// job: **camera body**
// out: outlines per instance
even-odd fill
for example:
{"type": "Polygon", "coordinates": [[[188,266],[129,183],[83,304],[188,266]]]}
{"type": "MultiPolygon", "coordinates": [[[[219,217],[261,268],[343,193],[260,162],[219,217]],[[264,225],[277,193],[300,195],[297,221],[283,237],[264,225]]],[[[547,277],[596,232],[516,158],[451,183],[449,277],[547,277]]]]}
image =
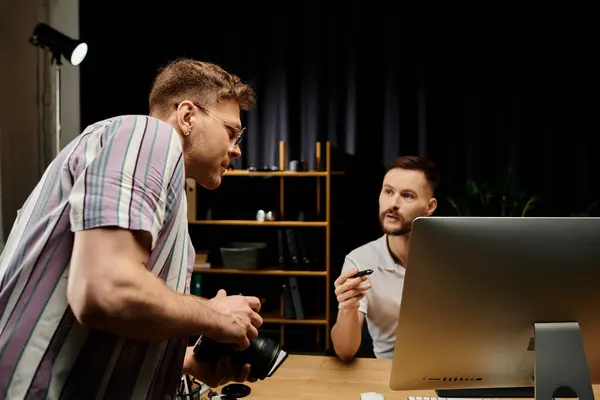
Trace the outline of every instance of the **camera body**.
{"type": "Polygon", "coordinates": [[[231,357],[235,366],[241,368],[246,364],[251,365],[250,378],[263,380],[267,377],[271,376],[287,356],[278,343],[268,338],[262,337],[258,337],[250,341],[250,346],[241,351],[236,350],[228,344],[217,342],[205,336],[201,336],[194,348],[194,355],[199,362],[209,363],[215,368],[218,361],[223,358],[227,357],[231,357]]]}

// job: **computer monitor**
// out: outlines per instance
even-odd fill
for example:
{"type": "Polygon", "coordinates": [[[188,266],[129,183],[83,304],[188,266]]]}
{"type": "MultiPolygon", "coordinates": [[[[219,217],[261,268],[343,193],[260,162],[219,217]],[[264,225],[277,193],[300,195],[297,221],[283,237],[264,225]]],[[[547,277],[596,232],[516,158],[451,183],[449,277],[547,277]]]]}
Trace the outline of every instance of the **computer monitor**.
{"type": "Polygon", "coordinates": [[[520,397],[550,398],[557,387],[571,387],[562,393],[577,393],[582,400],[593,398],[592,385],[600,383],[600,218],[436,217],[425,217],[414,220],[390,378],[390,389],[395,390],[437,390],[440,397],[469,397],[469,390],[481,397],[511,397],[496,391],[493,396],[481,396],[481,389],[501,388],[520,397]]]}

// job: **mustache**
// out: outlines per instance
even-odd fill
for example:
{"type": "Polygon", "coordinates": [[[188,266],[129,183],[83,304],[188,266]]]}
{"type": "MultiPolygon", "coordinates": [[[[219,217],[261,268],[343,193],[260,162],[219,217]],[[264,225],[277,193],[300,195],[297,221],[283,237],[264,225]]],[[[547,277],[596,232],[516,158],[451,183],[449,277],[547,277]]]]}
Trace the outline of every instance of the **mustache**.
{"type": "Polygon", "coordinates": [[[390,214],[396,217],[401,218],[403,218],[402,217],[399,212],[394,209],[390,208],[381,213],[380,215],[382,218],[387,215],[390,214]]]}

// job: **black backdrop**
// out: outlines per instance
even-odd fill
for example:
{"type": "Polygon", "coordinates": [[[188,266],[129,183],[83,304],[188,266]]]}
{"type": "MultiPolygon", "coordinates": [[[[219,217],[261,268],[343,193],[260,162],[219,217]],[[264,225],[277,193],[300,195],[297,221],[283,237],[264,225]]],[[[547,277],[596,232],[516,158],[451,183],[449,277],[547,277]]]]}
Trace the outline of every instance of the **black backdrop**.
{"type": "MultiPolygon", "coordinates": [[[[156,70],[171,58],[186,56],[216,62],[252,83],[259,95],[258,107],[243,117],[248,129],[239,166],[276,163],[278,140],[289,141],[289,157],[313,161],[314,140],[329,140],[352,161],[351,190],[338,196],[343,203],[352,203],[350,223],[369,225],[349,238],[348,248],[380,234],[375,220],[378,191],[384,166],[397,154],[429,155],[441,168],[444,182],[440,190],[440,214],[454,214],[445,196],[462,197],[467,179],[488,183],[498,189],[509,167],[515,171],[515,186],[542,198],[529,215],[568,215],[585,210],[600,194],[596,180],[600,168],[595,160],[599,143],[597,66],[597,29],[593,29],[597,14],[591,3],[579,1],[393,2],[348,0],[344,2],[218,1],[179,1],[147,2],[106,0],[80,2],[80,36],[90,44],[89,58],[81,65],[82,124],[118,114],[147,112],[147,95],[156,70]]],[[[498,210],[481,210],[492,215],[498,210]]]]}

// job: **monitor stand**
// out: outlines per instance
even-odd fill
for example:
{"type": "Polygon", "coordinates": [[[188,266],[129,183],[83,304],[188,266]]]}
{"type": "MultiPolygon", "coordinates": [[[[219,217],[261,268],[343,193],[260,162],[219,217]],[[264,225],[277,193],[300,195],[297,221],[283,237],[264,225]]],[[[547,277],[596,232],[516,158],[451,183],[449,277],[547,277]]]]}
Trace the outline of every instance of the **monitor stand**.
{"type": "Polygon", "coordinates": [[[576,321],[563,323],[534,323],[535,364],[534,381],[535,387],[462,389],[445,389],[436,391],[439,398],[475,398],[479,399],[522,398],[534,398],[538,400],[551,400],[555,398],[578,398],[582,400],[594,400],[594,394],[579,325],[576,321]]]}
{"type": "Polygon", "coordinates": [[[592,384],[579,325],[577,322],[565,322],[561,323],[534,323],[535,366],[534,381],[536,400],[553,400],[555,392],[558,388],[569,387],[577,394],[580,400],[594,400],[594,396],[592,384]]]}

